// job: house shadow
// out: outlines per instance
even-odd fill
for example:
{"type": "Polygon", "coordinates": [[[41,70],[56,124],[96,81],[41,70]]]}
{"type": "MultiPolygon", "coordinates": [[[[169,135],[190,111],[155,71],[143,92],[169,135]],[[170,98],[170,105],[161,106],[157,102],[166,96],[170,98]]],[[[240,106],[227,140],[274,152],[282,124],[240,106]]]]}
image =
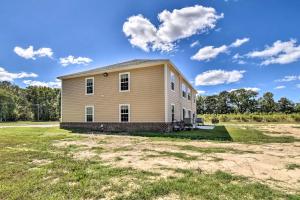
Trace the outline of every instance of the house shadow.
{"type": "Polygon", "coordinates": [[[104,132],[94,131],[76,128],[77,129],[66,129],[73,133],[88,134],[98,134],[109,135],[130,136],[152,137],[160,137],[178,139],[200,140],[204,140],[223,141],[233,141],[233,140],[230,134],[226,128],[226,127],[222,125],[218,125],[213,129],[208,130],[208,129],[187,130],[185,131],[163,132],[151,132],[147,131],[131,132],[104,132]]]}

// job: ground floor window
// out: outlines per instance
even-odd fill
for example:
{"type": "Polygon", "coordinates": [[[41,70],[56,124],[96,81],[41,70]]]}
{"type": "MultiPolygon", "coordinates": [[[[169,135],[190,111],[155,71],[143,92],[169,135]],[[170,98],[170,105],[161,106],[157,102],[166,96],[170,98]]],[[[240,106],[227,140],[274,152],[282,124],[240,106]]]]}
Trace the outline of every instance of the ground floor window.
{"type": "Polygon", "coordinates": [[[120,122],[129,122],[130,120],[130,105],[128,104],[120,104],[119,106],[120,122]]]}
{"type": "Polygon", "coordinates": [[[182,111],[183,114],[182,115],[184,120],[186,117],[186,111],[183,107],[183,111],[182,109],[183,113],[182,111]]]}
{"type": "Polygon", "coordinates": [[[189,109],[188,114],[188,118],[191,118],[191,111],[189,109]]]}
{"type": "Polygon", "coordinates": [[[94,120],[94,106],[86,106],[85,109],[85,118],[86,122],[93,122],[94,120]]]}
{"type": "Polygon", "coordinates": [[[175,120],[175,106],[173,103],[171,106],[172,122],[176,121],[175,120]]]}

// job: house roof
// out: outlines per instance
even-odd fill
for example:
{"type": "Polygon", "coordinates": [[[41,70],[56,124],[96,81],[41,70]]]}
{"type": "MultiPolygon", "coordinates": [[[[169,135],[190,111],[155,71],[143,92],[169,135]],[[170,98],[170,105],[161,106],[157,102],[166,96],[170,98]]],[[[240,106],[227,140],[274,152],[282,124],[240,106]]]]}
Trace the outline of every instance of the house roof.
{"type": "Polygon", "coordinates": [[[124,70],[137,68],[144,67],[149,67],[154,65],[155,64],[163,64],[167,63],[171,64],[174,68],[183,78],[189,85],[190,87],[196,91],[197,91],[189,82],[184,76],[172,62],[168,59],[133,59],[135,60],[131,60],[114,64],[101,67],[97,67],[97,68],[80,72],[65,75],[57,77],[59,79],[66,79],[84,76],[86,76],[108,72],[114,72],[124,70]]]}

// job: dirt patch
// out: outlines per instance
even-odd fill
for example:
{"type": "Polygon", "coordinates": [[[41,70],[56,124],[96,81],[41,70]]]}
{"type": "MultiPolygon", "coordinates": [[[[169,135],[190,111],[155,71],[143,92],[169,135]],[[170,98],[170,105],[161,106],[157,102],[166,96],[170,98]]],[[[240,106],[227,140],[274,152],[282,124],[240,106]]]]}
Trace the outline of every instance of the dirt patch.
{"type": "Polygon", "coordinates": [[[293,136],[296,138],[300,139],[300,133],[299,124],[239,124],[241,125],[236,125],[234,126],[245,127],[250,127],[255,128],[259,130],[264,132],[265,134],[273,136],[293,136]]]}
{"type": "Polygon", "coordinates": [[[46,165],[52,163],[53,161],[46,159],[34,159],[36,160],[32,160],[31,163],[35,165],[40,166],[46,165]]]}
{"type": "Polygon", "coordinates": [[[242,175],[280,189],[288,191],[297,191],[300,187],[300,169],[289,170],[285,167],[290,163],[294,163],[300,165],[300,142],[290,143],[247,144],[235,143],[222,143],[203,141],[157,141],[142,137],[100,135],[96,136],[88,136],[79,141],[64,141],[54,144],[59,147],[65,147],[70,144],[75,145],[86,145],[83,150],[74,153],[74,159],[90,159],[97,155],[103,162],[113,166],[124,168],[130,167],[136,169],[143,170],[161,174],[158,178],[167,177],[182,176],[181,170],[196,170],[206,172],[213,172],[220,170],[238,175],[242,175]],[[203,148],[214,148],[211,152],[203,148]],[[101,148],[101,151],[95,151],[94,148],[101,148]],[[183,148],[189,145],[189,149],[183,148]],[[219,151],[224,147],[225,151],[219,151]],[[193,151],[194,148],[201,150],[193,151]]]}

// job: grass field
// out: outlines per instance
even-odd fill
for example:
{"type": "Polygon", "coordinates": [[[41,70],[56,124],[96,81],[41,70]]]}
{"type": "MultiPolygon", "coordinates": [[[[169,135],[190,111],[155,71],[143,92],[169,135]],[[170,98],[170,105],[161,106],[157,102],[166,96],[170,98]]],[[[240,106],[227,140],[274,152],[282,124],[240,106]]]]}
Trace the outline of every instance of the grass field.
{"type": "MultiPolygon", "coordinates": [[[[105,155],[114,154],[113,162],[122,163],[130,151],[136,152],[135,148],[139,143],[143,148],[151,145],[162,145],[161,141],[156,142],[146,137],[108,136],[90,136],[75,134],[65,130],[61,130],[55,127],[47,128],[30,128],[6,128],[0,129],[0,199],[129,199],[156,199],[160,198],[171,199],[300,199],[297,193],[288,194],[285,190],[276,189],[243,176],[234,175],[220,170],[210,173],[197,169],[190,169],[172,168],[173,174],[167,177],[158,172],[111,164],[105,160],[105,155]],[[85,152],[91,153],[79,159],[75,156],[85,152]],[[113,140],[117,142],[119,148],[112,148],[113,140]],[[121,146],[129,140],[133,146],[121,146]],[[145,141],[150,143],[142,145],[145,141]]],[[[261,131],[239,129],[232,127],[227,128],[221,126],[211,132],[205,131],[173,133],[177,138],[202,139],[211,139],[215,137],[219,140],[234,141],[250,143],[255,142],[292,142],[296,139],[292,137],[276,138],[265,135],[261,131]]],[[[188,145],[181,146],[181,153],[171,151],[172,148],[179,148],[177,142],[172,140],[173,136],[168,135],[167,137],[157,137],[156,140],[167,140],[164,151],[155,150],[149,151],[143,149],[143,153],[159,156],[146,158],[150,160],[174,158],[189,163],[200,159],[198,153],[209,155],[213,153],[225,153],[231,152],[237,155],[244,152],[238,152],[231,148],[198,148],[188,145]],[[194,154],[189,156],[187,151],[194,154]]],[[[159,136],[153,133],[146,133],[142,136],[159,136]]],[[[297,165],[289,165],[290,169],[298,170],[297,165]]],[[[184,140],[180,140],[185,144],[184,140]]],[[[216,160],[213,162],[221,162],[216,160]]]]}
{"type": "Polygon", "coordinates": [[[57,123],[57,126],[59,122],[57,121],[18,121],[16,122],[0,122],[0,127],[3,126],[16,126],[31,125],[56,125],[57,123]]]}
{"type": "Polygon", "coordinates": [[[138,136],[157,137],[160,139],[163,137],[178,139],[204,140],[228,141],[234,142],[253,143],[289,143],[299,139],[295,139],[293,136],[289,136],[275,137],[266,135],[262,133],[263,132],[253,128],[246,127],[242,129],[234,126],[230,126],[218,125],[214,129],[210,130],[201,130],[183,131],[167,133],[147,132],[142,132],[130,133],[130,135],[138,136]]]}

